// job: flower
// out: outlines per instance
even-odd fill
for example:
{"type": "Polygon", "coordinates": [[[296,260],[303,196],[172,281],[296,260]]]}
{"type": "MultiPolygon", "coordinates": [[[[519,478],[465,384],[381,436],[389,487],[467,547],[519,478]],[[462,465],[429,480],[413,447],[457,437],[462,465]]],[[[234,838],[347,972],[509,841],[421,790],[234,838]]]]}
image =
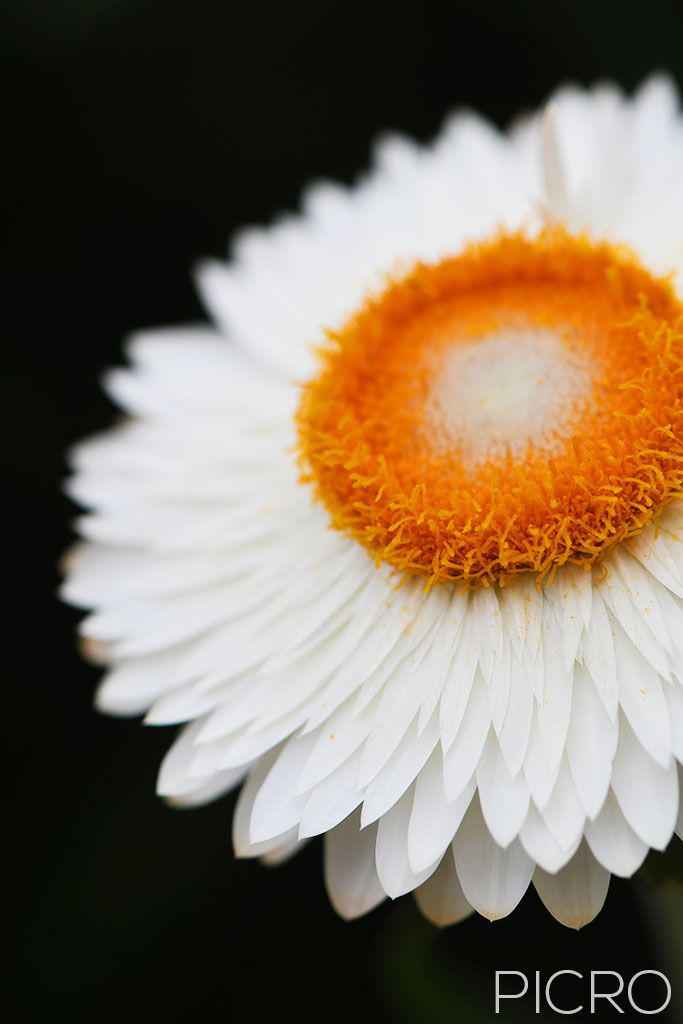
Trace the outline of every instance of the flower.
{"type": "Polygon", "coordinates": [[[392,137],[378,145],[375,168],[353,190],[322,183],[306,191],[302,214],[238,236],[231,263],[202,265],[197,280],[216,327],[182,328],[136,335],[130,344],[131,368],[108,373],[106,388],[130,418],[75,451],[71,495],[89,510],[77,526],[84,539],[67,558],[66,599],[91,611],[80,627],[89,653],[109,666],[96,701],[106,712],[183,726],[161,767],[157,791],[176,804],[201,804],[243,783],[234,818],[235,853],[279,863],[310,837],[325,834],[325,879],[333,905],[346,918],[363,914],[385,898],[413,892],[424,915],[443,926],[476,911],[494,920],[512,912],[532,882],[549,911],[566,926],[581,927],[601,910],[611,873],[630,877],[650,850],[665,848],[677,825],[683,738],[683,319],[680,233],[683,124],[671,84],[653,78],[630,100],[611,87],[561,89],[542,114],[529,117],[504,136],[473,114],[455,115],[431,148],[392,137]]]}

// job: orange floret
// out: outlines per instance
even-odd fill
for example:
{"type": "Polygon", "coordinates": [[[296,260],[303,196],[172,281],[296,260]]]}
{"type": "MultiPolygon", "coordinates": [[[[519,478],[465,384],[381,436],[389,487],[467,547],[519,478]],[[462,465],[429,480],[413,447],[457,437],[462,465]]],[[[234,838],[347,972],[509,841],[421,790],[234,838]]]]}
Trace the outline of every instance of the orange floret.
{"type": "Polygon", "coordinates": [[[683,492],[683,310],[669,281],[651,276],[631,254],[606,243],[594,243],[556,228],[534,237],[502,234],[433,265],[420,264],[368,302],[338,331],[329,331],[318,375],[303,387],[297,418],[303,480],[311,482],[334,524],[401,573],[424,575],[429,585],[446,580],[504,584],[508,575],[529,571],[550,582],[557,567],[567,562],[590,566],[613,544],[640,531],[665,505],[683,492]],[[592,367],[589,389],[558,429],[547,423],[554,443],[529,443],[524,451],[500,451],[474,462],[455,438],[446,443],[434,414],[434,385],[446,354],[457,346],[519,329],[551,331],[592,367]]]}

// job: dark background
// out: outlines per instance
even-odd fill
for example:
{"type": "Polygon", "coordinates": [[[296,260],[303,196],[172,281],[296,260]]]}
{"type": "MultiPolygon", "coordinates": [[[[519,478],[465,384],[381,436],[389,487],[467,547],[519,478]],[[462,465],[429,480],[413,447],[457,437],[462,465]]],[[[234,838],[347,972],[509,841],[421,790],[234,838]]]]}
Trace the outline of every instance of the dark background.
{"type": "MultiPolygon", "coordinates": [[[[666,1019],[683,1021],[683,905],[665,857],[656,857],[648,879],[614,884],[599,921],[577,935],[554,923],[531,891],[513,917],[492,926],[480,918],[441,933],[425,924],[407,898],[349,926],[335,917],[324,896],[317,843],[280,870],[232,860],[229,844],[230,799],[194,812],[171,811],[154,796],[156,769],[172,734],[98,716],[90,708],[97,673],[78,659],[72,638],[77,616],[55,602],[58,557],[69,540],[71,509],[59,492],[65,446],[110,421],[114,413],[96,387],[100,369],[120,360],[121,337],[136,327],[201,318],[188,270],[198,256],[222,253],[233,229],[295,207],[303,184],[320,176],[350,181],[367,163],[372,137],[391,127],[427,141],[451,108],[471,104],[502,125],[521,109],[538,105],[559,80],[612,77],[630,90],[652,69],[666,68],[683,84],[683,6],[677,2],[534,4],[520,2],[387,4],[356,0],[231,4],[226,0],[17,0],[4,4],[0,29],[2,132],[2,400],[6,534],[3,746],[9,755],[3,788],[10,812],[3,845],[17,862],[5,876],[3,915],[10,950],[1,1001],[11,1021],[176,1021],[280,1018],[412,1024],[493,1021],[493,970],[619,969],[625,975],[654,966],[669,973],[680,1000],[666,1019]]],[[[505,1011],[510,1021],[532,1018],[533,1004],[505,1011]]]]}

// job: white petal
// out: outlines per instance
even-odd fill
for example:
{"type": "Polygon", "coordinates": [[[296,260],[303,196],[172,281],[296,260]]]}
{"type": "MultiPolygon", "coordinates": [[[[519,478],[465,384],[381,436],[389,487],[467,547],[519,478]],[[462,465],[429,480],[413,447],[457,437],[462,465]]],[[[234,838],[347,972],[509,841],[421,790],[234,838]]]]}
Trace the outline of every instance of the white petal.
{"type": "Polygon", "coordinates": [[[461,793],[471,778],[480,758],[491,724],[491,718],[485,684],[479,675],[472,687],[466,711],[457,734],[444,757],[444,784],[447,800],[452,801],[461,793]]]}
{"type": "Polygon", "coordinates": [[[565,176],[564,165],[560,143],[556,128],[556,118],[553,105],[550,101],[542,113],[541,146],[543,178],[547,208],[552,219],[561,222],[566,222],[569,218],[571,207],[571,201],[565,176]]]}
{"type": "Polygon", "coordinates": [[[533,873],[534,865],[516,840],[504,851],[491,836],[484,821],[478,801],[473,801],[453,842],[454,855],[457,874],[466,898],[475,910],[490,920],[494,920],[507,916],[517,905],[526,891],[533,873]]]}
{"type": "Polygon", "coordinates": [[[315,734],[309,734],[302,737],[288,740],[261,786],[254,801],[250,825],[250,842],[255,843],[263,842],[283,834],[299,824],[307,799],[305,795],[298,795],[298,780],[315,742],[315,734]]]}
{"type": "MultiPolygon", "coordinates": [[[[301,351],[293,350],[288,345],[273,345],[273,339],[278,337],[283,321],[265,305],[254,292],[254,284],[243,270],[230,270],[215,261],[206,261],[196,270],[196,281],[204,302],[223,331],[245,343],[245,351],[262,360],[264,367],[272,366],[289,379],[309,370],[311,361],[306,359],[301,351]]],[[[320,339],[313,338],[314,343],[320,339]]]]}
{"type": "Polygon", "coordinates": [[[616,571],[625,588],[633,608],[635,617],[639,616],[663,649],[670,650],[670,639],[665,621],[660,610],[650,574],[639,561],[632,557],[624,545],[616,545],[611,554],[610,564],[616,571]]]}
{"type": "Polygon", "coordinates": [[[251,842],[249,831],[251,815],[255,798],[264,780],[277,757],[280,750],[276,749],[272,751],[252,768],[245,783],[241,789],[233,817],[232,826],[232,837],[234,852],[237,857],[255,857],[262,856],[280,847],[285,842],[296,839],[296,829],[292,830],[286,834],[274,838],[266,842],[255,844],[251,842]]]}
{"type": "Polygon", "coordinates": [[[325,836],[324,853],[324,875],[326,888],[330,899],[337,912],[347,920],[359,917],[373,909],[387,897],[378,879],[375,864],[375,845],[377,829],[375,825],[363,830],[360,829],[360,815],[355,812],[325,836]]]}
{"type": "Polygon", "coordinates": [[[418,906],[423,915],[436,926],[441,927],[457,923],[471,915],[473,910],[465,897],[456,873],[452,850],[448,848],[439,866],[427,880],[415,890],[415,898],[418,906]]]}
{"type": "Polygon", "coordinates": [[[246,773],[247,768],[242,768],[212,776],[205,780],[197,780],[194,789],[189,790],[182,794],[173,796],[166,796],[166,802],[175,807],[191,808],[203,806],[223,796],[237,786],[242,780],[246,773]]]}
{"type": "Polygon", "coordinates": [[[507,632],[517,656],[521,658],[525,650],[531,661],[535,659],[539,648],[542,620],[543,596],[536,586],[534,580],[523,574],[511,580],[501,593],[501,605],[507,626],[507,632]]]}
{"type": "Polygon", "coordinates": [[[511,661],[510,692],[506,714],[498,739],[510,774],[514,777],[521,771],[528,748],[534,707],[533,692],[524,663],[514,654],[511,661]]]}
{"type": "Polygon", "coordinates": [[[619,743],[614,762],[612,784],[616,798],[627,821],[639,837],[651,847],[662,851],[670,840],[675,825],[678,808],[678,782],[675,763],[672,759],[668,768],[664,768],[654,762],[639,744],[623,714],[620,723],[619,743]]]}
{"type": "Polygon", "coordinates": [[[567,741],[567,757],[576,789],[586,814],[591,819],[595,818],[603,804],[610,784],[613,757],[616,750],[618,735],[617,723],[609,718],[597,694],[594,684],[583,667],[577,665],[575,672],[571,722],[567,741]]]}
{"type": "Polygon", "coordinates": [[[502,657],[494,659],[488,682],[489,705],[491,709],[493,728],[498,735],[501,731],[509,704],[511,681],[511,645],[507,642],[504,647],[502,657]]]}
{"type": "Polygon", "coordinates": [[[467,606],[460,593],[454,593],[442,618],[435,629],[432,642],[421,669],[421,676],[424,680],[418,727],[420,731],[426,726],[441,701],[446,681],[454,659],[454,654],[463,631],[463,617],[467,606]]]}
{"type": "Polygon", "coordinates": [[[214,770],[229,768],[239,764],[257,759],[298,731],[306,712],[306,706],[299,708],[295,708],[292,712],[266,728],[258,728],[258,722],[248,729],[241,728],[220,740],[202,744],[195,760],[195,766],[199,772],[207,771],[207,766],[214,770]]]}
{"type": "Polygon", "coordinates": [[[440,721],[441,741],[444,752],[448,751],[457,734],[466,711],[478,663],[479,651],[474,618],[466,611],[462,633],[455,649],[444,685],[440,703],[440,721]]]}
{"type": "Polygon", "coordinates": [[[417,732],[417,720],[413,724],[390,760],[367,788],[362,809],[362,822],[364,827],[386,813],[410,786],[438,743],[438,723],[435,716],[421,734],[417,732]]]}
{"type": "Polygon", "coordinates": [[[546,762],[552,770],[558,765],[564,752],[570,720],[573,683],[573,671],[568,672],[565,667],[562,655],[562,631],[553,614],[551,605],[547,600],[544,607],[542,640],[544,678],[542,699],[538,705],[538,717],[542,746],[546,762]]]}
{"type": "Polygon", "coordinates": [[[269,867],[278,867],[287,861],[301,850],[306,845],[306,841],[300,841],[294,829],[282,843],[260,857],[260,862],[269,867]]]}
{"type": "Polygon", "coordinates": [[[581,837],[585,820],[585,812],[577,794],[567,760],[563,759],[553,791],[541,813],[544,822],[553,837],[562,849],[573,848],[581,837]]]}
{"type": "Polygon", "coordinates": [[[649,846],[635,834],[626,821],[612,792],[610,791],[599,814],[593,822],[587,823],[585,831],[586,839],[595,857],[609,872],[622,877],[630,877],[642,864],[649,850],[649,846]]]}
{"type": "MultiPolygon", "coordinates": [[[[610,570],[596,584],[611,614],[621,627],[626,635],[657,672],[666,677],[668,673],[668,663],[666,655],[666,648],[653,634],[647,624],[648,617],[636,601],[638,595],[634,595],[614,566],[605,561],[605,568],[610,570]]],[[[612,555],[613,559],[618,559],[619,554],[616,548],[612,555]]],[[[646,574],[641,570],[640,577],[646,579],[646,574]]],[[[632,558],[633,565],[638,565],[632,558]]]]}
{"type": "Polygon", "coordinates": [[[385,684],[381,693],[373,727],[364,746],[359,774],[359,784],[364,787],[371,782],[390,759],[416,716],[420,707],[422,686],[421,672],[425,654],[424,649],[418,648],[397,667],[385,684]]]}
{"type": "Polygon", "coordinates": [[[529,805],[530,795],[529,788],[522,773],[513,780],[502,755],[499,743],[494,734],[490,732],[478,764],[476,774],[479,798],[484,819],[493,838],[502,847],[506,849],[517,835],[526,817],[529,805]]]}
{"type": "MultiPolygon", "coordinates": [[[[144,722],[148,725],[177,725],[206,715],[215,709],[221,700],[221,694],[215,691],[209,692],[202,691],[195,685],[186,685],[169,694],[165,695],[155,702],[145,717],[144,722]]],[[[240,751],[237,757],[231,763],[219,767],[230,767],[253,760],[263,752],[257,750],[252,754],[240,751]]]]}
{"type": "Polygon", "coordinates": [[[415,783],[413,804],[408,832],[408,858],[412,870],[417,873],[435,863],[452,841],[472,798],[475,788],[474,776],[456,799],[449,802],[446,797],[443,778],[443,758],[441,749],[437,747],[418,776],[415,783]]]}
{"type": "MultiPolygon", "coordinates": [[[[362,594],[358,595],[354,616],[363,626],[363,632],[360,638],[356,637],[355,647],[327,685],[321,689],[317,705],[312,710],[306,725],[307,732],[317,728],[358,689],[360,683],[366,683],[378,675],[380,679],[379,690],[391,671],[412,648],[401,644],[401,640],[408,632],[413,638],[419,608],[415,596],[409,592],[406,604],[399,606],[387,596],[386,582],[378,577],[374,584],[371,582],[366,591],[374,601],[381,609],[379,617],[371,612],[372,604],[368,607],[362,594]]],[[[356,713],[360,706],[357,699],[355,705],[356,713]]],[[[364,704],[371,703],[369,698],[364,704]]]]}
{"type": "Polygon", "coordinates": [[[616,718],[618,702],[616,663],[614,651],[614,640],[610,622],[604,602],[597,587],[593,593],[590,624],[582,636],[581,650],[583,663],[594,681],[598,694],[611,718],[616,718]]]}
{"type": "Polygon", "coordinates": [[[578,650],[579,641],[583,628],[589,626],[592,603],[592,574],[578,566],[567,564],[559,570],[553,584],[544,594],[545,600],[549,602],[560,627],[560,641],[562,645],[564,669],[569,673],[573,668],[578,650]]]}
{"type": "Polygon", "coordinates": [[[673,649],[669,656],[669,666],[671,670],[675,671],[676,666],[681,664],[681,659],[683,655],[683,601],[676,595],[667,590],[663,586],[658,586],[657,596],[660,609],[666,622],[673,649]]]}
{"type": "Polygon", "coordinates": [[[672,750],[678,762],[683,762],[683,685],[676,679],[672,684],[663,687],[665,697],[668,706],[671,729],[672,750]]]}
{"type": "MultiPolygon", "coordinates": [[[[679,806],[677,820],[675,828],[676,835],[681,839],[683,836],[683,800],[679,800],[679,806]]],[[[681,764],[677,764],[677,771],[679,783],[679,793],[683,791],[683,767],[681,764]]]]}
{"type": "Polygon", "coordinates": [[[541,868],[536,869],[533,880],[535,887],[547,909],[562,924],[571,928],[579,929],[594,919],[602,908],[608,891],[610,875],[595,859],[584,841],[579,847],[571,861],[555,875],[548,874],[541,868]]]}
{"type": "Polygon", "coordinates": [[[537,808],[532,802],[525,822],[520,832],[520,841],[530,858],[550,874],[556,873],[570,860],[578,846],[579,839],[568,849],[561,847],[548,828],[537,808]]]}
{"type": "Polygon", "coordinates": [[[471,597],[470,608],[476,622],[479,641],[479,659],[480,668],[485,679],[488,683],[492,674],[494,660],[502,660],[504,649],[504,637],[502,617],[496,592],[493,587],[475,589],[471,597]]]}
{"type": "Polygon", "coordinates": [[[376,703],[359,709],[351,697],[333,713],[316,731],[317,738],[312,752],[300,778],[299,787],[301,791],[307,791],[322,781],[352,756],[366,739],[376,715],[376,703]]]}
{"type": "Polygon", "coordinates": [[[649,527],[633,538],[628,539],[625,543],[631,553],[649,573],[671,592],[679,597],[683,598],[683,563],[675,557],[661,538],[660,530],[649,527]]]}
{"type": "Polygon", "coordinates": [[[179,803],[182,802],[195,805],[207,801],[227,792],[240,782],[249,769],[249,765],[238,766],[232,770],[211,774],[210,778],[193,778],[189,773],[189,769],[196,752],[195,741],[202,724],[201,720],[182,729],[162,761],[157,782],[157,794],[179,803]]]}
{"type": "Polygon", "coordinates": [[[652,758],[663,767],[667,767],[671,757],[671,730],[668,709],[659,675],[625,635],[617,625],[614,630],[615,650],[620,704],[636,737],[652,758]]]}
{"type": "Polygon", "coordinates": [[[358,775],[360,763],[360,752],[356,752],[304,796],[305,804],[300,820],[299,833],[301,838],[313,836],[327,831],[336,826],[356,809],[362,801],[364,792],[358,785],[358,775]]]}
{"type": "Polygon", "coordinates": [[[142,658],[137,658],[114,667],[103,679],[98,688],[95,702],[98,709],[110,714],[126,716],[142,714],[165,694],[187,683],[179,664],[181,660],[178,649],[142,658]]]}
{"type": "Polygon", "coordinates": [[[561,760],[555,758],[555,765],[551,768],[546,760],[541,739],[537,706],[533,715],[529,741],[524,764],[524,775],[534,801],[539,808],[543,808],[550,797],[560,768],[561,760]]]}
{"type": "Polygon", "coordinates": [[[408,858],[408,831],[413,800],[412,786],[393,807],[380,818],[377,831],[376,854],[376,863],[377,873],[384,890],[392,899],[411,891],[420,885],[434,871],[435,863],[430,864],[418,874],[413,871],[408,858]]]}

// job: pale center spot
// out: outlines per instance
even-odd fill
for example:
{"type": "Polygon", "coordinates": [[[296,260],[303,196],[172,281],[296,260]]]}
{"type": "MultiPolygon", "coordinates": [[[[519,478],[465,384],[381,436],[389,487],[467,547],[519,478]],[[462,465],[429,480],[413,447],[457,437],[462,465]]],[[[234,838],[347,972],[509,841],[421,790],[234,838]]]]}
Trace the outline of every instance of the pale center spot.
{"type": "Polygon", "coordinates": [[[560,448],[571,422],[590,398],[594,369],[585,348],[546,328],[507,328],[478,339],[457,342],[448,347],[436,374],[436,380],[430,395],[430,427],[436,431],[430,442],[440,451],[450,449],[458,453],[465,462],[476,464],[490,458],[499,459],[509,454],[519,458],[531,449],[552,452],[560,448]]]}

